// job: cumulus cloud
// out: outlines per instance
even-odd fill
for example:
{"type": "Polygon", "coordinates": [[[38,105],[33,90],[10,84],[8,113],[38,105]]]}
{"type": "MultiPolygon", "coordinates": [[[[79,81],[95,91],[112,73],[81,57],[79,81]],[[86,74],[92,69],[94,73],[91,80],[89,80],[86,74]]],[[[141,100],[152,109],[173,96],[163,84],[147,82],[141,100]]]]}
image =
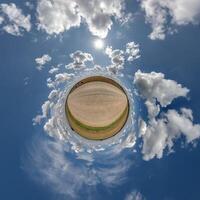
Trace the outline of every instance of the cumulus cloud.
{"type": "Polygon", "coordinates": [[[48,99],[51,100],[55,99],[54,98],[58,96],[59,92],[58,90],[54,89],[49,93],[48,99]]]}
{"type": "MultiPolygon", "coordinates": [[[[59,97],[60,90],[59,88],[60,84],[66,83],[68,81],[73,77],[74,77],[74,74],[70,73],[62,72],[64,73],[59,73],[55,74],[54,78],[48,78],[47,81],[47,86],[52,89],[49,94],[48,96],[48,100],[44,102],[44,103],[41,108],[42,110],[42,114],[37,115],[33,120],[33,125],[40,124],[43,119],[47,119],[51,109],[55,106],[54,101],[55,100],[59,97]]],[[[54,126],[54,119],[52,118],[45,122],[44,129],[46,130],[44,131],[51,132],[50,128],[54,126]]],[[[42,64],[44,63],[43,60],[39,63],[42,64]]]]}
{"type": "Polygon", "coordinates": [[[116,75],[119,71],[120,70],[124,69],[124,65],[126,61],[132,62],[137,59],[140,58],[140,51],[139,44],[137,44],[133,41],[126,44],[126,48],[123,50],[119,49],[115,49],[113,50],[112,46],[107,46],[105,50],[105,54],[109,57],[111,61],[111,65],[107,66],[107,69],[116,75]]]}
{"type": "Polygon", "coordinates": [[[1,4],[0,5],[0,23],[2,30],[3,30],[8,33],[15,36],[22,36],[25,31],[29,32],[31,29],[31,24],[30,19],[31,19],[30,15],[25,16],[20,8],[17,7],[14,3],[6,4],[7,3],[3,3],[1,4]]]}
{"type": "Polygon", "coordinates": [[[33,125],[35,125],[39,123],[40,124],[42,119],[46,118],[48,115],[51,104],[51,103],[48,99],[47,102],[46,100],[42,106],[42,114],[41,115],[37,115],[33,120],[33,125]]]}
{"type": "Polygon", "coordinates": [[[190,109],[182,108],[180,112],[178,112],[175,110],[170,110],[157,120],[155,118],[151,119],[141,133],[142,138],[143,140],[143,144],[142,151],[144,160],[149,160],[155,157],[160,158],[162,158],[164,150],[167,148],[170,152],[174,144],[175,139],[179,138],[181,135],[185,136],[187,144],[192,142],[200,137],[200,125],[198,124],[194,124],[192,120],[192,112],[190,109]]]}
{"type": "Polygon", "coordinates": [[[111,60],[111,65],[107,67],[107,69],[115,74],[119,71],[119,70],[124,68],[124,64],[125,60],[124,55],[124,51],[123,51],[119,49],[117,49],[113,50],[112,47],[107,47],[105,51],[105,52],[111,60]]]}
{"type": "Polygon", "coordinates": [[[139,91],[142,97],[150,101],[154,101],[152,100],[155,99],[161,104],[161,106],[165,107],[170,104],[176,98],[181,96],[185,98],[189,91],[190,90],[182,86],[182,85],[173,80],[165,79],[165,77],[163,73],[158,73],[154,72],[148,73],[144,73],[139,70],[135,73],[134,78],[134,83],[139,91]]]}
{"type": "Polygon", "coordinates": [[[45,64],[51,61],[53,59],[47,54],[45,54],[41,57],[39,57],[35,59],[36,64],[38,64],[38,66],[36,67],[39,71],[43,69],[45,64]]]}
{"type": "Polygon", "coordinates": [[[133,191],[129,194],[126,196],[125,200],[145,200],[145,199],[141,193],[137,191],[133,190],[135,191],[133,191]]]}
{"type": "Polygon", "coordinates": [[[73,76],[74,76],[74,74],[64,73],[58,73],[60,74],[56,74],[55,77],[55,83],[58,84],[62,83],[68,80],[73,76]]]}
{"type": "Polygon", "coordinates": [[[185,136],[187,144],[192,142],[200,137],[200,125],[193,123],[193,119],[192,110],[185,108],[181,108],[180,112],[172,109],[167,111],[166,113],[162,111],[162,108],[170,105],[173,100],[179,97],[186,97],[189,91],[189,90],[176,82],[165,78],[164,74],[160,73],[153,72],[149,73],[142,73],[139,69],[135,74],[134,79],[134,83],[139,92],[141,96],[145,101],[148,113],[148,118],[147,122],[140,120],[140,137],[142,137],[143,141],[142,151],[144,160],[149,160],[155,157],[162,158],[164,150],[167,149],[171,151],[174,145],[174,141],[182,135],[185,136]],[[160,116],[158,115],[160,112],[160,116]]]}
{"type": "Polygon", "coordinates": [[[117,20],[121,21],[128,20],[124,13],[124,0],[112,0],[108,1],[104,0],[101,1],[97,0],[86,1],[86,0],[43,0],[39,0],[37,7],[37,14],[39,25],[39,29],[43,29],[49,34],[58,34],[68,30],[73,27],[79,27],[81,23],[87,24],[89,30],[92,34],[101,38],[105,38],[110,30],[113,23],[113,18],[117,19],[117,20]]]}
{"type": "Polygon", "coordinates": [[[191,1],[183,0],[164,0],[166,1],[160,0],[140,0],[142,9],[146,12],[145,13],[146,21],[151,24],[152,29],[152,33],[148,36],[153,40],[158,39],[162,40],[165,39],[166,33],[173,33],[173,27],[186,25],[189,24],[196,24],[200,22],[200,1],[198,0],[189,0],[191,1]]]}
{"type": "Polygon", "coordinates": [[[52,67],[49,71],[50,74],[53,74],[58,72],[59,70],[59,68],[57,67],[52,67]]]}
{"type": "Polygon", "coordinates": [[[70,54],[70,56],[73,60],[73,62],[67,65],[66,66],[67,69],[72,69],[76,70],[77,69],[81,69],[86,67],[86,63],[88,62],[92,62],[93,60],[93,58],[91,54],[83,52],[78,50],[78,51],[75,52],[70,54]]]}
{"type": "Polygon", "coordinates": [[[61,84],[64,83],[72,78],[74,75],[73,73],[69,73],[63,72],[65,73],[60,73],[56,74],[54,80],[53,80],[50,78],[47,79],[47,85],[49,88],[53,88],[57,87],[61,84]]]}
{"type": "Polygon", "coordinates": [[[126,53],[128,57],[127,60],[132,62],[133,61],[139,58],[140,58],[140,53],[139,44],[137,44],[133,41],[134,42],[130,42],[126,44],[126,53]]]}

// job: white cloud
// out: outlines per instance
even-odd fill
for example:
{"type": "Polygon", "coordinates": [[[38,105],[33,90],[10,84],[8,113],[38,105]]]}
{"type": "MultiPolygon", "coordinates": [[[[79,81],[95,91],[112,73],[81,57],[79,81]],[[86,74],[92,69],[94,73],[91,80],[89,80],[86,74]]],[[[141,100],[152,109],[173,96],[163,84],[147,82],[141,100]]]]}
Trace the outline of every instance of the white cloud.
{"type": "Polygon", "coordinates": [[[59,91],[55,89],[53,90],[49,93],[48,99],[50,100],[54,100],[53,99],[58,96],[59,92],[59,91]]]}
{"type": "Polygon", "coordinates": [[[164,107],[170,104],[175,98],[180,97],[186,97],[186,96],[189,91],[190,90],[182,86],[182,85],[177,83],[177,82],[172,80],[166,79],[163,73],[158,73],[154,72],[148,73],[144,73],[139,70],[135,73],[134,78],[134,83],[139,91],[142,97],[146,99],[151,101],[155,99],[164,107]]]}
{"type": "Polygon", "coordinates": [[[121,149],[128,148],[133,148],[134,147],[136,143],[136,139],[137,139],[135,135],[135,133],[129,133],[129,134],[125,140],[120,144],[121,148],[120,146],[121,149]]]}
{"type": "Polygon", "coordinates": [[[144,160],[149,160],[155,157],[160,158],[162,158],[164,151],[167,147],[170,152],[174,144],[175,139],[179,138],[181,135],[185,136],[186,140],[187,144],[188,143],[192,142],[200,137],[200,125],[198,124],[193,124],[192,119],[192,112],[190,109],[182,108],[179,114],[176,110],[168,110],[168,112],[164,114],[162,118],[160,118],[157,120],[154,118],[149,121],[148,124],[141,135],[143,140],[143,144],[142,151],[144,160]]]}
{"type": "Polygon", "coordinates": [[[43,127],[45,132],[49,134],[48,135],[52,137],[56,137],[61,139],[60,136],[60,135],[58,132],[56,136],[55,134],[55,130],[54,132],[55,129],[56,123],[56,118],[54,117],[52,117],[48,119],[44,125],[44,127],[43,127]]]}
{"type": "Polygon", "coordinates": [[[45,54],[41,57],[39,57],[35,59],[35,62],[39,65],[36,67],[39,71],[43,69],[44,65],[52,60],[52,58],[47,54],[45,54]]]}
{"type": "Polygon", "coordinates": [[[48,96],[48,100],[42,105],[42,114],[37,115],[33,120],[33,125],[40,124],[43,119],[45,119],[45,122],[43,127],[46,133],[51,136],[54,137],[54,136],[57,138],[63,139],[63,135],[58,131],[55,136],[55,130],[57,130],[57,126],[56,124],[58,123],[56,117],[52,116],[53,110],[56,106],[55,102],[59,101],[60,93],[59,85],[62,84],[67,83],[67,81],[71,79],[74,75],[75,74],[65,73],[58,73],[60,74],[56,74],[54,80],[53,80],[50,78],[47,79],[47,85],[49,88],[53,88],[50,92],[48,96]]]}
{"type": "Polygon", "coordinates": [[[57,87],[61,84],[71,79],[71,78],[75,75],[71,73],[67,73],[63,72],[65,73],[59,73],[55,75],[55,79],[53,80],[50,78],[47,79],[47,85],[49,88],[53,88],[57,87]]]}
{"type": "MultiPolygon", "coordinates": [[[[53,80],[50,78],[47,79],[47,85],[49,88],[53,88],[50,92],[48,96],[48,100],[44,102],[44,103],[42,106],[42,114],[36,116],[33,120],[33,125],[40,124],[42,120],[43,119],[47,119],[48,117],[49,112],[50,114],[50,109],[53,108],[54,105],[55,107],[54,100],[57,100],[57,97],[59,97],[59,88],[55,89],[57,87],[61,84],[66,82],[71,79],[74,75],[75,74],[67,73],[58,73],[57,75],[56,73],[54,80],[53,80]]],[[[49,133],[50,135],[52,134],[51,131],[54,127],[54,118],[52,117],[45,123],[44,127],[45,131],[49,133]]]]}
{"type": "Polygon", "coordinates": [[[42,114],[41,115],[37,115],[33,120],[33,124],[35,125],[39,123],[40,124],[42,119],[46,118],[48,115],[51,104],[51,103],[48,99],[47,102],[46,100],[42,106],[42,114]]]}
{"type": "Polygon", "coordinates": [[[109,188],[123,183],[125,179],[125,174],[129,168],[131,164],[130,160],[123,155],[107,150],[104,155],[102,152],[94,154],[95,153],[82,152],[80,151],[74,154],[69,151],[68,152],[69,144],[61,141],[50,140],[46,137],[45,139],[40,137],[33,140],[32,145],[29,145],[28,154],[27,158],[24,159],[23,167],[29,174],[30,172],[31,177],[40,183],[46,185],[50,188],[55,192],[70,199],[77,199],[81,197],[79,195],[82,188],[85,192],[89,194],[88,199],[94,199],[97,191],[96,186],[99,185],[109,188]]]}
{"type": "Polygon", "coordinates": [[[58,72],[59,70],[59,68],[57,67],[52,67],[49,71],[50,74],[53,74],[58,72]]]}
{"type": "Polygon", "coordinates": [[[8,4],[4,3],[3,3],[1,4],[0,5],[0,12],[1,22],[0,24],[3,24],[2,29],[8,33],[13,35],[16,36],[22,36],[24,31],[25,31],[29,32],[31,28],[31,24],[30,19],[31,19],[30,15],[25,16],[20,8],[19,8],[13,3],[8,4]],[[3,21],[1,20],[4,19],[3,21]]]}
{"type": "Polygon", "coordinates": [[[38,18],[39,24],[39,28],[45,30],[49,34],[58,34],[68,30],[73,27],[79,27],[83,22],[87,25],[89,29],[92,34],[101,38],[105,38],[110,30],[113,23],[112,19],[114,18],[122,21],[126,18],[124,14],[124,0],[108,0],[110,1],[102,0],[103,1],[95,0],[89,0],[91,1],[81,0],[39,0],[37,7],[38,18]]]}
{"type": "Polygon", "coordinates": [[[193,118],[191,109],[182,108],[179,113],[175,110],[169,110],[165,113],[161,112],[160,116],[158,116],[161,110],[161,108],[171,104],[174,99],[180,97],[186,97],[189,90],[176,82],[165,78],[164,74],[160,73],[153,72],[149,73],[142,73],[139,69],[135,74],[134,78],[134,82],[142,98],[144,98],[148,113],[148,118],[147,123],[140,119],[140,131],[139,135],[142,137],[143,141],[142,151],[144,160],[149,160],[155,157],[162,158],[164,150],[167,149],[171,151],[174,145],[174,141],[182,135],[184,135],[187,143],[189,143],[200,137],[200,125],[193,123],[193,118]]]}
{"type": "Polygon", "coordinates": [[[129,194],[126,196],[125,200],[145,200],[145,199],[141,193],[134,190],[135,191],[133,191],[129,194]]]}
{"type": "Polygon", "coordinates": [[[113,73],[116,74],[121,70],[124,69],[124,65],[126,61],[132,62],[133,61],[139,58],[140,58],[140,53],[139,44],[137,44],[133,41],[126,44],[126,49],[124,50],[119,49],[115,49],[113,50],[112,46],[107,46],[105,50],[105,54],[109,57],[111,61],[111,65],[107,66],[107,69],[113,73]]]}
{"type": "Polygon", "coordinates": [[[58,84],[62,83],[68,80],[73,76],[74,76],[74,74],[64,73],[58,73],[60,74],[56,74],[55,77],[55,83],[58,84]]]}
{"type": "Polygon", "coordinates": [[[151,118],[155,117],[159,114],[160,110],[160,106],[156,104],[156,100],[154,99],[150,99],[149,101],[149,99],[145,101],[145,104],[147,108],[149,118],[151,118]]]}
{"type": "Polygon", "coordinates": [[[105,51],[105,52],[111,60],[111,65],[106,68],[115,74],[119,71],[119,70],[124,68],[124,64],[125,60],[124,55],[124,51],[123,51],[119,49],[117,49],[113,50],[112,47],[107,47],[105,51]]]}
{"type": "Polygon", "coordinates": [[[145,11],[146,21],[151,24],[152,28],[152,32],[149,36],[152,40],[159,39],[163,40],[164,38],[165,40],[166,33],[172,33],[175,32],[170,30],[174,27],[172,26],[177,26],[186,25],[190,23],[192,24],[196,24],[200,22],[200,1],[198,0],[172,0],[174,1],[168,0],[141,0],[141,6],[144,11],[145,11]]]}
{"type": "Polygon", "coordinates": [[[126,53],[128,57],[127,60],[129,61],[133,61],[139,58],[140,58],[140,53],[139,44],[137,44],[133,41],[134,42],[130,42],[126,44],[126,53]]]}
{"type": "Polygon", "coordinates": [[[93,60],[93,58],[91,54],[83,52],[78,50],[79,51],[73,52],[75,53],[70,54],[70,56],[73,60],[73,63],[71,63],[67,65],[66,66],[67,69],[72,69],[76,70],[77,69],[81,69],[86,67],[86,62],[92,62],[93,60]]]}
{"type": "Polygon", "coordinates": [[[182,108],[180,112],[181,112],[181,114],[177,113],[175,110],[169,110],[166,115],[166,116],[168,120],[168,126],[169,130],[173,130],[171,134],[177,135],[179,132],[179,134],[182,133],[185,135],[187,142],[191,142],[196,139],[199,138],[200,134],[200,125],[198,124],[193,124],[192,120],[193,118],[192,114],[192,110],[184,108],[182,108]]]}

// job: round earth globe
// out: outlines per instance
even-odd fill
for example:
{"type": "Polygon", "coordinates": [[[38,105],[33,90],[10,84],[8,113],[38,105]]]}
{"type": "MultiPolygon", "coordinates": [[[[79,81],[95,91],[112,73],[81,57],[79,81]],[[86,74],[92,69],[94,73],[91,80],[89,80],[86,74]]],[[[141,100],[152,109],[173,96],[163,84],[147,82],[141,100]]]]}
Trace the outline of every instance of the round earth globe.
{"type": "Polygon", "coordinates": [[[124,126],[127,120],[129,112],[129,103],[128,98],[124,90],[121,85],[115,81],[109,78],[101,76],[93,76],[84,79],[75,84],[70,91],[67,97],[65,107],[66,114],[70,127],[77,133],[81,136],[88,139],[93,140],[103,140],[111,137],[117,134],[124,126]]]}

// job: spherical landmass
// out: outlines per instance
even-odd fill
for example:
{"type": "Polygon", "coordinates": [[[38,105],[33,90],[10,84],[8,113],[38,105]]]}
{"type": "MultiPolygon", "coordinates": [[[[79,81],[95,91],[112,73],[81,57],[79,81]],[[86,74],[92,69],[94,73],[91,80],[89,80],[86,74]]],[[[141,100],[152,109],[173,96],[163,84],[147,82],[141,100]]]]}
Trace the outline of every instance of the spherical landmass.
{"type": "Polygon", "coordinates": [[[101,76],[95,76],[86,78],[75,84],[69,93],[66,102],[65,110],[66,108],[66,114],[69,124],[73,130],[81,136],[88,139],[93,140],[103,140],[111,137],[118,133],[123,127],[127,120],[129,111],[129,104],[127,96],[124,90],[118,83],[111,79],[101,76]]]}

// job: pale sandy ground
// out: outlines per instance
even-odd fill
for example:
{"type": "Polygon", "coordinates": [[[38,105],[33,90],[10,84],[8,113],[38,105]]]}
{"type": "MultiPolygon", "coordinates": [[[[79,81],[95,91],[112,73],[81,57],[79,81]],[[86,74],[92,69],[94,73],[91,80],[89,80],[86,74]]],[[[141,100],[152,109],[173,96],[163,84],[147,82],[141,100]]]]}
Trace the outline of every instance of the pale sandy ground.
{"type": "Polygon", "coordinates": [[[123,113],[128,104],[127,98],[125,94],[122,90],[115,86],[109,83],[98,81],[92,81],[94,82],[89,82],[82,85],[73,91],[69,94],[67,104],[72,116],[82,123],[88,126],[97,127],[104,127],[110,125],[122,116],[123,113]]]}

